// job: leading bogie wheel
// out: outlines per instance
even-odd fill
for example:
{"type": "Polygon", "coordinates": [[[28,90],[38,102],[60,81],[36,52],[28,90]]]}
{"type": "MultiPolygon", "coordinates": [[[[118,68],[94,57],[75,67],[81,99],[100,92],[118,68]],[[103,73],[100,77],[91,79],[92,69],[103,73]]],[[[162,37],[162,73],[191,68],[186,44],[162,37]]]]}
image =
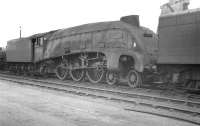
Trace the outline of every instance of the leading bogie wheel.
{"type": "Polygon", "coordinates": [[[130,70],[127,77],[128,81],[128,85],[133,88],[139,87],[142,82],[140,73],[134,70],[130,70]]]}
{"type": "Polygon", "coordinates": [[[57,66],[55,70],[55,71],[57,78],[61,80],[65,80],[69,75],[69,70],[62,64],[61,64],[57,66]]]}
{"type": "Polygon", "coordinates": [[[116,72],[112,71],[109,71],[109,69],[106,73],[106,80],[107,84],[112,85],[116,84],[118,81],[118,76],[116,72]]]}

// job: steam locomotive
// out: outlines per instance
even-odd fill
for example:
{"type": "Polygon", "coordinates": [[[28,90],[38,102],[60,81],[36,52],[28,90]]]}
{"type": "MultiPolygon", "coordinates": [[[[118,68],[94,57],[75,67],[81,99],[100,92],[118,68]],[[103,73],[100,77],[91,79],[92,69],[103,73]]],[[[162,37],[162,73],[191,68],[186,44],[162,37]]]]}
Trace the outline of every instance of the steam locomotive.
{"type": "Polygon", "coordinates": [[[181,13],[167,15],[159,17],[158,35],[149,29],[141,26],[139,22],[139,16],[135,15],[122,17],[120,21],[104,22],[88,24],[65,29],[56,30],[45,33],[37,34],[24,38],[8,41],[6,51],[6,69],[13,72],[36,73],[43,75],[54,73],[60,80],[71,79],[75,81],[81,81],[87,79],[93,83],[98,83],[105,80],[107,84],[112,85],[118,82],[126,82],[129,86],[134,88],[139,86],[143,81],[152,78],[155,82],[155,78],[160,81],[170,83],[181,83],[188,87],[192,87],[196,89],[200,88],[199,82],[200,74],[200,55],[197,53],[200,48],[199,38],[200,10],[192,10],[181,13]]]}
{"type": "Polygon", "coordinates": [[[149,56],[154,52],[148,51],[145,47],[145,42],[151,45],[156,44],[156,35],[149,29],[139,26],[139,16],[129,16],[121,18],[121,21],[105,22],[83,25],[71,28],[52,31],[46,33],[38,34],[26,38],[22,38],[8,41],[6,51],[6,55],[7,69],[16,72],[21,72],[38,73],[42,75],[51,73],[55,73],[58,78],[62,80],[69,78],[75,81],[81,81],[87,77],[90,82],[97,83],[105,79],[108,84],[112,85],[120,81],[127,82],[130,87],[137,87],[141,82],[141,77],[140,72],[142,72],[146,64],[150,64],[154,60],[149,56]]]}

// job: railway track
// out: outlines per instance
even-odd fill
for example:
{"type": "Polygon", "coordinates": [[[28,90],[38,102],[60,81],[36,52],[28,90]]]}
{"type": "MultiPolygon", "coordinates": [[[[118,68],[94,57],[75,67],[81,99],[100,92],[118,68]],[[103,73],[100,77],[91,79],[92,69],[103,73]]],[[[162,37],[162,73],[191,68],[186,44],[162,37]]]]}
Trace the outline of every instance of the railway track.
{"type": "Polygon", "coordinates": [[[78,83],[67,81],[69,82],[64,82],[49,80],[40,79],[36,79],[28,77],[24,77],[12,75],[8,75],[0,73],[0,79],[3,80],[10,81],[18,84],[35,86],[54,90],[59,91],[61,91],[73,94],[84,96],[97,98],[104,99],[122,104],[126,110],[130,111],[134,111],[152,114],[167,117],[176,119],[200,125],[200,100],[198,99],[194,99],[186,97],[179,98],[173,97],[168,97],[151,93],[146,89],[136,89],[133,93],[133,90],[122,90],[115,88],[114,89],[110,88],[104,88],[100,86],[92,86],[85,84],[82,85],[78,83]]]}

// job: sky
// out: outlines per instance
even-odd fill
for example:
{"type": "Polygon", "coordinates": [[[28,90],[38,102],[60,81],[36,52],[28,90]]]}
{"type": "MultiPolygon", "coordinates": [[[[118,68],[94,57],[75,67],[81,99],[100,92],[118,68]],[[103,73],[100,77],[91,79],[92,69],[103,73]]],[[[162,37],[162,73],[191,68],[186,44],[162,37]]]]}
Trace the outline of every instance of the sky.
{"type": "MultiPolygon", "coordinates": [[[[22,37],[29,36],[33,34],[45,32],[53,30],[75,26],[89,23],[107,21],[112,21],[119,20],[121,16],[132,15],[140,15],[140,24],[151,29],[156,32],[158,23],[158,18],[160,14],[161,10],[160,11],[160,6],[169,1],[167,0],[151,0],[153,1],[147,0],[0,0],[0,47],[5,47],[7,41],[12,39],[19,38],[19,27],[22,26],[22,37]]],[[[189,8],[191,9],[196,8],[200,8],[200,0],[190,0],[190,4],[189,8]]]]}

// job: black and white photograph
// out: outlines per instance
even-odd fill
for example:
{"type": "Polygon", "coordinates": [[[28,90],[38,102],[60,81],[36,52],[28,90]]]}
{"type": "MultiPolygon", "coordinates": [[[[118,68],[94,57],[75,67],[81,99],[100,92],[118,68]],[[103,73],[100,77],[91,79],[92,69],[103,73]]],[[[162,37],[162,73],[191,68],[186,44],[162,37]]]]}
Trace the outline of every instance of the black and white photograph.
{"type": "Polygon", "coordinates": [[[0,3],[0,126],[200,126],[200,1],[196,0],[94,0],[2,0],[0,3]]]}

